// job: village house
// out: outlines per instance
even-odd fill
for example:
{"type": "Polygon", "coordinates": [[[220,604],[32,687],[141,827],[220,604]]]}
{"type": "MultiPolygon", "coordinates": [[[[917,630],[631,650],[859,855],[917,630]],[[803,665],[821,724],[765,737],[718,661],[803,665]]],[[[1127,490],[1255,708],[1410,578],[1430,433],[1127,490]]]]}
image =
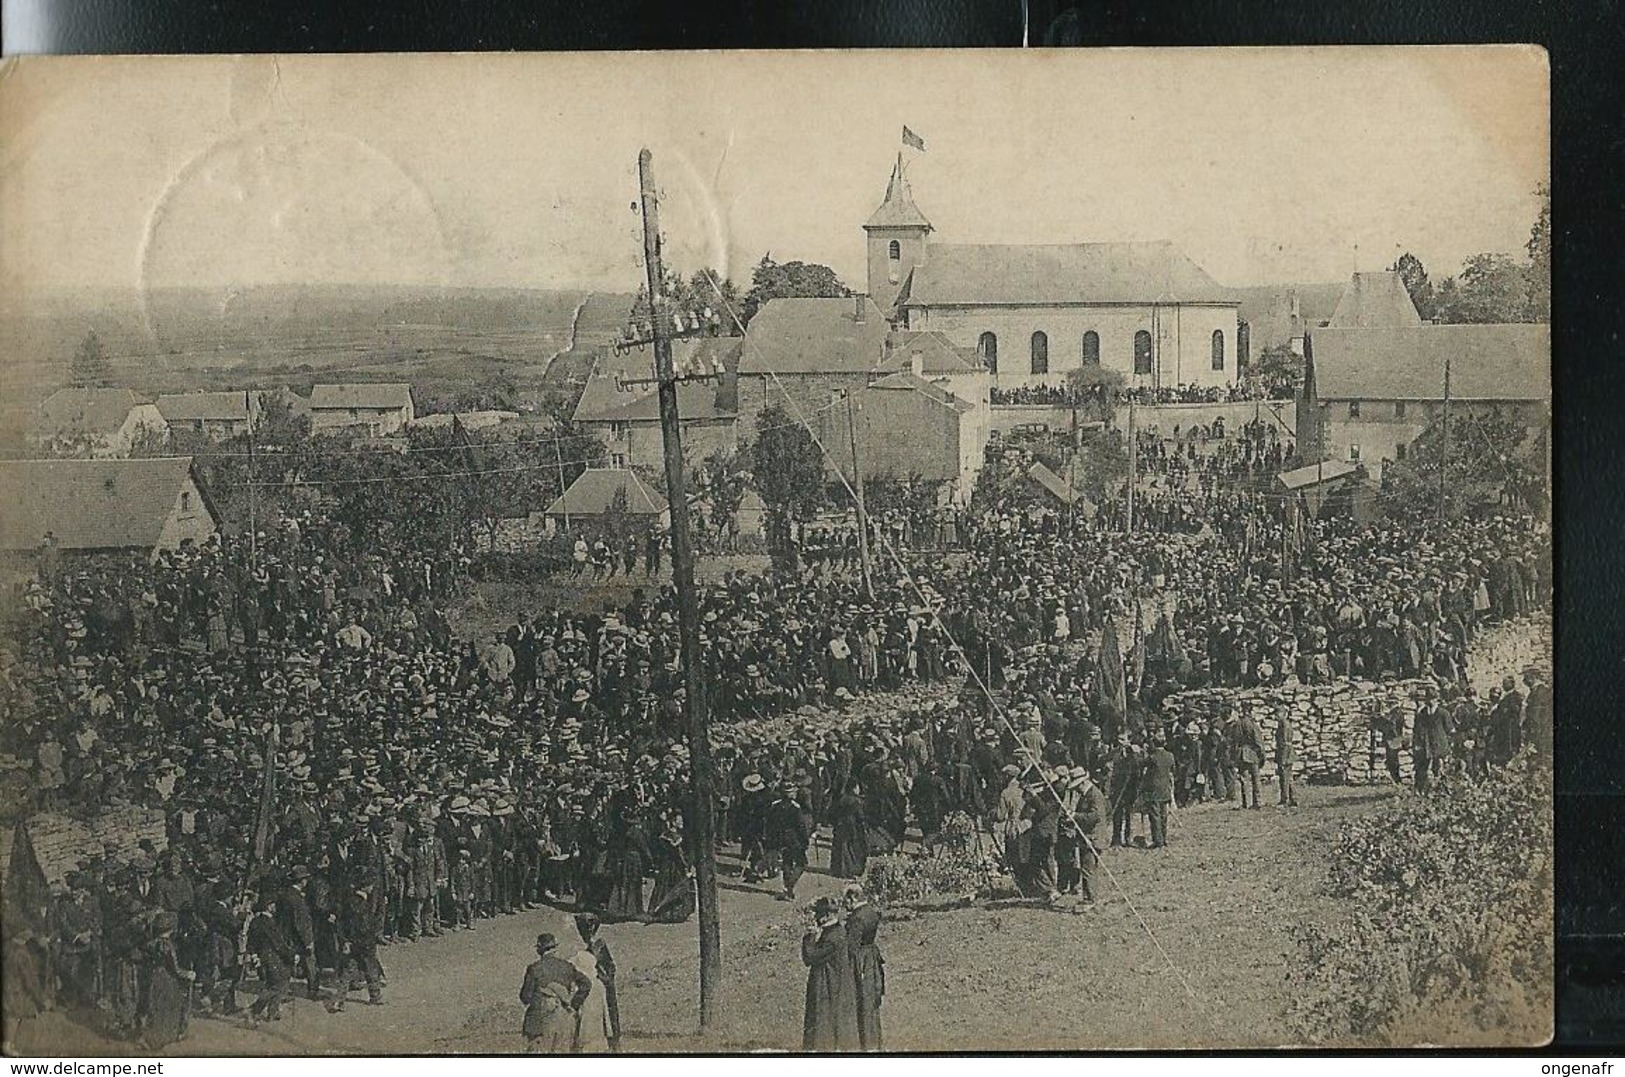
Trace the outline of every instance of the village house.
{"type": "Polygon", "coordinates": [[[950,496],[960,503],[967,501],[981,467],[988,438],[988,408],[963,399],[911,368],[888,374],[860,389],[851,390],[850,410],[844,395],[819,414],[819,438],[829,453],[827,468],[832,481],[856,476],[852,452],[854,425],[863,478],[948,484],[950,496]]]}
{"type": "MultiPolygon", "coordinates": [[[[658,469],[664,466],[664,447],[657,388],[652,382],[652,356],[647,350],[634,350],[623,356],[604,348],[598,357],[573,414],[573,421],[605,444],[612,467],[641,466],[658,469]]],[[[716,380],[679,382],[677,389],[685,461],[692,464],[735,451],[738,440],[738,416],[731,399],[737,394],[731,382],[745,341],[735,336],[681,340],[672,343],[674,369],[680,372],[712,374],[716,380]]]]}
{"type": "Polygon", "coordinates": [[[245,391],[241,392],[203,392],[159,395],[155,405],[171,432],[188,431],[218,440],[247,434],[258,423],[262,409],[261,393],[245,391]]]}
{"type": "Polygon", "coordinates": [[[832,391],[863,388],[886,355],[886,342],[890,327],[874,300],[861,296],[846,298],[779,298],[766,303],[749,323],[738,365],[737,414],[744,437],[755,438],[756,418],[765,407],[781,406],[793,421],[802,418],[815,423],[814,412],[829,406],[832,391]]]}
{"type": "Polygon", "coordinates": [[[667,526],[669,522],[668,504],[665,498],[653,490],[632,470],[621,468],[589,468],[578,476],[565,492],[545,510],[548,529],[564,528],[576,532],[598,533],[609,527],[616,517],[633,531],[667,526]]]}
{"type": "Polygon", "coordinates": [[[398,433],[415,418],[411,387],[403,383],[357,383],[353,384],[318,384],[313,387],[309,405],[313,433],[351,433],[382,437],[398,433]]]}
{"type": "Polygon", "coordinates": [[[115,458],[128,456],[135,444],[145,437],[164,438],[167,434],[167,425],[160,411],[153,404],[141,402],[131,390],[124,388],[64,388],[50,395],[39,406],[30,440],[37,447],[60,453],[71,453],[100,458],[115,458]]]}
{"type": "Polygon", "coordinates": [[[1338,460],[1364,464],[1373,479],[1380,479],[1384,462],[1405,459],[1410,445],[1442,412],[1447,389],[1453,416],[1478,411],[1518,421],[1533,430],[1549,423],[1551,393],[1550,326],[1545,324],[1424,324],[1415,326],[1327,327],[1312,331],[1308,341],[1304,385],[1298,401],[1297,433],[1303,461],[1338,460]]]}
{"type": "Polygon", "coordinates": [[[1064,384],[1068,372],[1092,364],[1120,371],[1129,385],[1152,388],[1183,385],[1224,386],[1235,382],[1239,302],[1171,242],[1012,245],[932,243],[932,226],[916,205],[898,158],[883,201],[867,223],[869,295],[902,330],[937,330],[955,345],[975,348],[999,388],[1064,384]]]}
{"type": "Polygon", "coordinates": [[[7,507],[0,515],[0,552],[28,554],[51,549],[71,553],[151,552],[204,542],[218,530],[219,518],[197,478],[191,456],[108,460],[71,459],[0,461],[0,503],[7,507]]]}

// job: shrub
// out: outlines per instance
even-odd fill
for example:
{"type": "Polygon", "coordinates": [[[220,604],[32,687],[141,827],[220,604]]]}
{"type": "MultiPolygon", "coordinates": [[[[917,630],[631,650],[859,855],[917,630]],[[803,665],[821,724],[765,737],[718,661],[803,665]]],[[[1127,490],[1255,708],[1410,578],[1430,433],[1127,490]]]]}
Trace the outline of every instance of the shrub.
{"type": "Polygon", "coordinates": [[[1348,904],[1347,915],[1332,924],[1297,928],[1299,962],[1289,975],[1294,987],[1290,1018],[1294,1032],[1308,1042],[1365,1044],[1468,1043],[1499,1044],[1542,1042],[1550,1033],[1553,975],[1551,778],[1545,762],[1526,754],[1482,781],[1455,780],[1427,795],[1402,797],[1380,813],[1345,824],[1334,846],[1326,889],[1348,904]]]}
{"type": "MultiPolygon", "coordinates": [[[[881,906],[918,902],[933,902],[968,898],[990,890],[990,879],[1000,871],[987,846],[977,850],[973,841],[947,842],[938,847],[934,855],[901,852],[869,857],[862,881],[866,892],[881,906]]],[[[945,825],[945,837],[952,827],[945,825]]]]}

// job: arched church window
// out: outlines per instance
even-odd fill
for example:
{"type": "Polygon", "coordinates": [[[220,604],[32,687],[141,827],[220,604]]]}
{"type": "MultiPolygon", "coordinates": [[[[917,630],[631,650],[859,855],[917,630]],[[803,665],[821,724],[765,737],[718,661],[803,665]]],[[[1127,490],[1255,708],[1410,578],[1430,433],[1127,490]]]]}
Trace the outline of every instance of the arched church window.
{"type": "Polygon", "coordinates": [[[977,348],[978,354],[990,372],[997,374],[997,356],[998,346],[996,334],[990,331],[981,333],[978,341],[977,348]]]}
{"type": "Polygon", "coordinates": [[[1031,373],[1037,375],[1047,374],[1049,369],[1048,358],[1047,335],[1042,331],[1036,331],[1031,338],[1031,373]]]}
{"type": "Polygon", "coordinates": [[[1212,341],[1211,345],[1212,353],[1211,364],[1212,370],[1221,371],[1225,369],[1225,339],[1222,330],[1215,330],[1212,335],[1212,341]]]}
{"type": "Polygon", "coordinates": [[[1082,363],[1086,366],[1098,366],[1100,362],[1100,345],[1099,336],[1096,331],[1091,330],[1084,333],[1082,340],[1082,363]]]}
{"type": "Polygon", "coordinates": [[[1145,330],[1135,332],[1134,341],[1134,373],[1138,375],[1152,373],[1152,341],[1151,334],[1145,330]]]}
{"type": "Polygon", "coordinates": [[[900,242],[894,239],[889,242],[888,251],[889,260],[896,261],[900,260],[901,255],[900,242]]]}

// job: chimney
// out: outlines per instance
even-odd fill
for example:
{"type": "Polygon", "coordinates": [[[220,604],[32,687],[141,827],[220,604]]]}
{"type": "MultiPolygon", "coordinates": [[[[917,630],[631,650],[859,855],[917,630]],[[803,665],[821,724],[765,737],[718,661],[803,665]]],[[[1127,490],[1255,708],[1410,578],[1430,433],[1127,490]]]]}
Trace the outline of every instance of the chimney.
{"type": "Polygon", "coordinates": [[[854,321],[858,324],[864,324],[866,320],[866,296],[860,295],[854,296],[854,321]]]}
{"type": "Polygon", "coordinates": [[[1300,301],[1298,293],[1294,291],[1290,295],[1290,318],[1297,319],[1301,316],[1300,309],[1300,301]]]}
{"type": "Polygon", "coordinates": [[[923,377],[923,352],[917,349],[911,352],[910,357],[910,369],[916,377],[923,377]]]}

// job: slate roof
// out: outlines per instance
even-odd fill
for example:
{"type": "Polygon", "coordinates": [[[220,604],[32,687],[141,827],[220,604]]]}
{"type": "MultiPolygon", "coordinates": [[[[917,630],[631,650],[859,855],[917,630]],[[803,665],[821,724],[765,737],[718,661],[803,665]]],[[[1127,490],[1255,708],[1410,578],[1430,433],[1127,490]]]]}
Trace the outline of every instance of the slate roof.
{"type": "Polygon", "coordinates": [[[912,356],[916,351],[921,355],[923,372],[928,375],[973,373],[985,369],[975,350],[954,345],[939,331],[901,331],[890,334],[887,341],[888,358],[883,361],[879,368],[883,373],[911,369],[912,356]]]}
{"type": "Polygon", "coordinates": [[[630,469],[595,468],[583,472],[560,498],[556,499],[546,510],[547,515],[595,516],[608,512],[618,492],[626,491],[626,512],[631,515],[658,515],[668,508],[668,502],[649,487],[630,469]]]}
{"type": "Polygon", "coordinates": [[[902,370],[871,383],[867,389],[874,391],[914,391],[922,393],[935,402],[961,413],[975,410],[975,405],[960,398],[945,388],[935,384],[909,370],[902,370]]]}
{"type": "Polygon", "coordinates": [[[156,408],[167,422],[219,421],[241,422],[249,419],[249,405],[244,392],[200,392],[196,393],[160,395],[156,401],[156,408]]]}
{"type": "Polygon", "coordinates": [[[1355,273],[1345,289],[1328,323],[1329,327],[1412,327],[1422,325],[1422,320],[1397,272],[1378,272],[1355,273]]]}
{"type": "Polygon", "coordinates": [[[868,297],[850,298],[781,298],[771,300],[750,320],[738,368],[740,374],[767,375],[774,372],[781,374],[867,373],[882,361],[889,325],[877,306],[868,297]],[[855,319],[855,305],[861,301],[866,315],[861,323],[855,319]]]}
{"type": "Polygon", "coordinates": [[[1238,318],[1251,324],[1256,340],[1261,326],[1272,321],[1289,321],[1292,296],[1297,296],[1300,320],[1308,327],[1315,327],[1330,319],[1348,285],[1345,281],[1326,283],[1289,284],[1234,287],[1226,289],[1230,296],[1238,302],[1238,318]]]}
{"type": "Polygon", "coordinates": [[[1280,473],[1279,480],[1286,489],[1295,490],[1343,478],[1356,473],[1359,469],[1359,465],[1345,461],[1328,460],[1322,463],[1309,465],[1280,473]]]}
{"type": "Polygon", "coordinates": [[[1443,400],[1445,359],[1450,359],[1452,399],[1502,401],[1548,400],[1551,393],[1550,325],[1540,324],[1455,324],[1392,328],[1319,328],[1310,333],[1315,395],[1319,400],[1443,400]]]}
{"type": "Polygon", "coordinates": [[[898,306],[1018,305],[1023,306],[1092,303],[1198,303],[1237,304],[1237,300],[1170,241],[1053,245],[931,244],[924,263],[913,270],[898,306]]]}
{"type": "Polygon", "coordinates": [[[313,387],[310,402],[311,409],[354,409],[371,410],[404,408],[412,404],[410,385],[403,383],[354,383],[350,384],[318,384],[313,387]]]}
{"type": "Polygon", "coordinates": [[[39,813],[19,824],[11,851],[14,855],[27,844],[46,881],[55,892],[65,889],[65,875],[77,867],[78,862],[105,852],[108,845],[114,846],[113,858],[123,863],[142,853],[140,842],[147,839],[159,854],[168,847],[164,813],[160,810],[128,806],[108,810],[86,820],[60,813],[39,813]]]}
{"type": "Polygon", "coordinates": [[[918,227],[930,232],[933,228],[914,202],[899,155],[891,175],[884,200],[865,224],[864,228],[918,227]]]}
{"type": "Polygon", "coordinates": [[[179,489],[193,468],[190,456],[147,459],[0,461],[0,544],[0,549],[35,550],[48,530],[55,535],[59,549],[151,549],[156,546],[166,520],[176,506],[179,489]]]}
{"type": "MultiPolygon", "coordinates": [[[[606,349],[599,357],[577,403],[572,419],[578,422],[631,422],[658,421],[658,390],[653,384],[618,389],[615,378],[646,379],[652,376],[652,356],[646,351],[617,356],[606,349]]],[[[743,338],[719,337],[673,342],[674,369],[698,371],[720,365],[724,370],[737,369],[743,338]]],[[[721,386],[714,382],[680,382],[678,386],[679,413],[684,421],[726,420],[736,414],[719,403],[721,386]]]]}
{"type": "Polygon", "coordinates": [[[122,426],[139,402],[132,390],[115,388],[64,388],[47,397],[40,405],[38,430],[41,434],[112,433],[122,426]]]}

